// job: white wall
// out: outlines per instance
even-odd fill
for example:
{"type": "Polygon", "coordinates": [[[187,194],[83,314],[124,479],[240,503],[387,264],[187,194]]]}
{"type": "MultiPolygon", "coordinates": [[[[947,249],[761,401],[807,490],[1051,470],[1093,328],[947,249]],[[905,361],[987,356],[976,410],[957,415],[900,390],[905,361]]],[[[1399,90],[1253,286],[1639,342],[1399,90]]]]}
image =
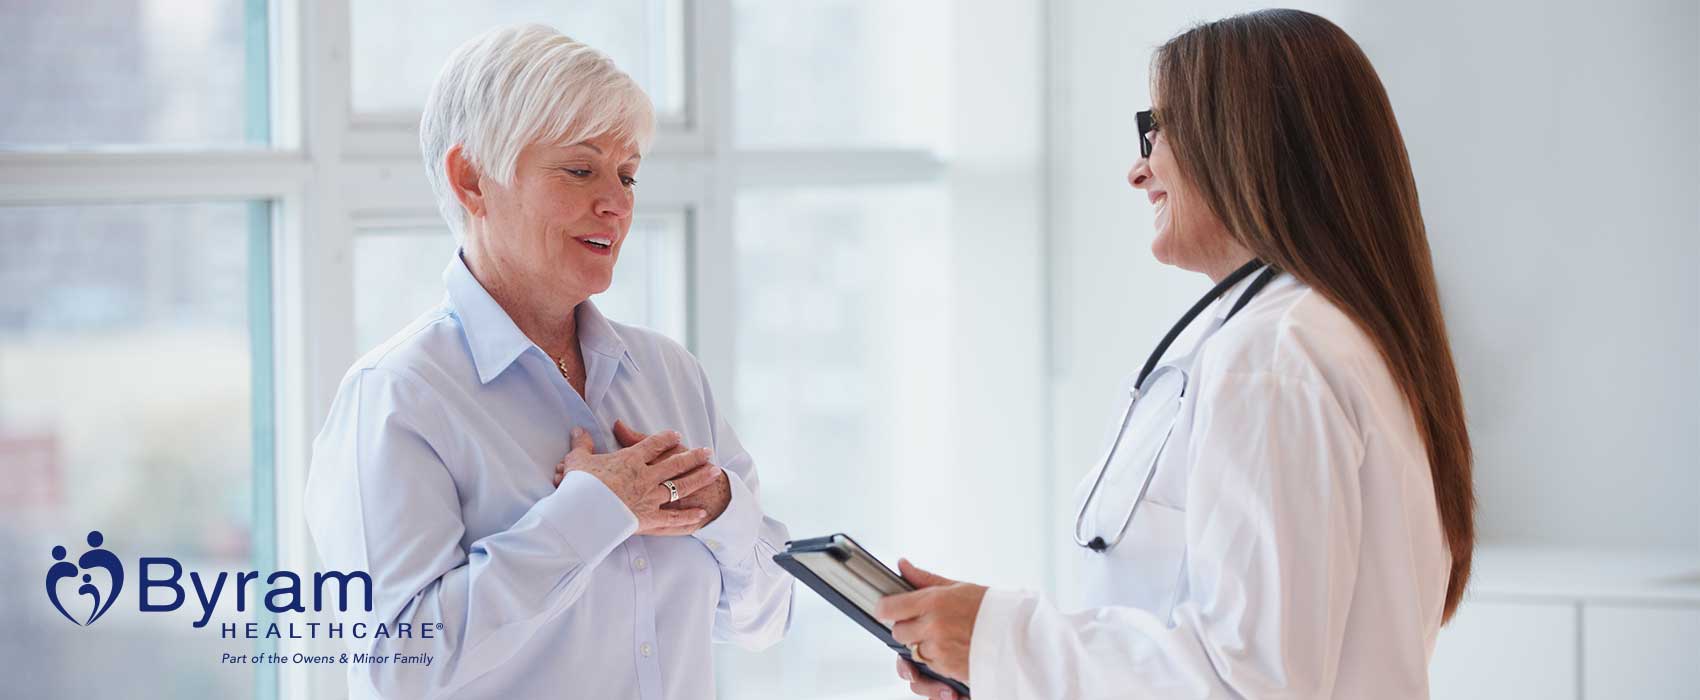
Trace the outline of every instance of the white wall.
{"type": "MultiPolygon", "coordinates": [[[[1474,442],[1481,532],[1485,540],[1529,544],[1700,548],[1700,397],[1700,287],[1700,214],[1694,203],[1700,188],[1700,19],[1694,2],[1422,3],[1368,1],[1296,4],[1335,20],[1363,45],[1388,88],[1411,152],[1464,388],[1474,442]]],[[[1098,457],[1116,380],[1137,367],[1171,321],[1208,286],[1203,278],[1162,267],[1150,258],[1151,209],[1123,178],[1139,152],[1132,114],[1150,104],[1146,75],[1151,49],[1192,22],[1255,8],[1246,2],[1132,3],[1056,2],[1052,36],[1057,99],[1053,105],[1053,236],[1055,488],[1058,512],[1069,513],[1073,485],[1098,457]]],[[[1051,537],[1064,542],[1067,524],[1059,518],[1051,537]]]]}
{"type": "Polygon", "coordinates": [[[1700,104],[1700,43],[1694,2],[1561,3],[1534,14],[1485,5],[1407,9],[1394,2],[1360,16],[1354,27],[1387,82],[1409,140],[1465,388],[1476,447],[1483,533],[1490,538],[1570,544],[1695,546],[1700,540],[1694,514],[1700,507],[1696,364],[1700,359],[1700,292],[1693,272],[1700,266],[1700,225],[1691,202],[1700,184],[1700,143],[1694,129],[1700,104]]]}

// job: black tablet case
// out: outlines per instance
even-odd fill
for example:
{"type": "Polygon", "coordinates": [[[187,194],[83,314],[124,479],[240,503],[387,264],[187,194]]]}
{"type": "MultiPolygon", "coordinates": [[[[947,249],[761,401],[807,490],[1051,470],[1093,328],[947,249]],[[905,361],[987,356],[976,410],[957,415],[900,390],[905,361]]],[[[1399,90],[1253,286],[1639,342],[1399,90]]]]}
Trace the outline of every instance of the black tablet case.
{"type": "Polygon", "coordinates": [[[960,697],[969,697],[969,688],[965,684],[937,673],[921,663],[914,661],[908,648],[894,639],[889,629],[872,616],[865,613],[851,601],[823,581],[806,566],[792,557],[793,553],[826,551],[830,554],[835,552],[832,547],[833,537],[840,536],[850,539],[847,535],[839,534],[788,542],[786,551],[773,556],[775,562],[885,644],[889,648],[910,662],[924,676],[947,685],[957,692],[960,697]]]}

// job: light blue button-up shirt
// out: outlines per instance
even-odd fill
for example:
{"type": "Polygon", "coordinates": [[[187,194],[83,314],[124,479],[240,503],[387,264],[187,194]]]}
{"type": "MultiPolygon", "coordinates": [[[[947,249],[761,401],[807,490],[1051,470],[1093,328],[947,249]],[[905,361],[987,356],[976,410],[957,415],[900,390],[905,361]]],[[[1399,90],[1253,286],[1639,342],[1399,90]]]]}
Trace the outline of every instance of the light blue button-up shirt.
{"type": "Polygon", "coordinates": [[[374,610],[342,613],[342,623],[443,623],[433,639],[347,639],[351,651],[382,655],[430,653],[432,664],[354,664],[349,667],[351,697],[527,697],[697,699],[714,695],[711,641],[719,640],[758,650],[779,640],[789,624],[792,580],[770,559],[788,538],[785,526],[763,514],[754,465],[718,408],[700,364],[682,346],[654,332],[610,322],[588,300],[577,307],[577,329],[587,373],[583,398],[564,380],[551,359],[527,338],[456,255],[444,273],[446,300],[358,362],[345,376],[315,447],[306,493],[307,520],[326,569],[368,571],[374,583],[374,610]],[[691,536],[634,536],[638,520],[596,477],[576,471],[553,487],[554,468],[569,450],[571,427],[587,428],[601,453],[618,448],[610,429],[617,418],[643,432],[676,429],[688,447],[709,446],[731,482],[732,500],[724,513],[691,536]]]}

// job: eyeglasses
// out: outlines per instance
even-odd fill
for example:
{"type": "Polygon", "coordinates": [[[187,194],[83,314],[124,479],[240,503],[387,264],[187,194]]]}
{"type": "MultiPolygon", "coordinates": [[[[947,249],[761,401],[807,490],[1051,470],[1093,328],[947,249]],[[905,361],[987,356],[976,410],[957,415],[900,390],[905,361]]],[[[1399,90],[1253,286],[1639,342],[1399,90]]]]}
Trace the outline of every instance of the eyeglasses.
{"type": "Polygon", "coordinates": [[[1149,158],[1153,148],[1152,134],[1158,130],[1158,125],[1153,110],[1137,111],[1136,120],[1139,133],[1140,146],[1142,157],[1149,158]]]}

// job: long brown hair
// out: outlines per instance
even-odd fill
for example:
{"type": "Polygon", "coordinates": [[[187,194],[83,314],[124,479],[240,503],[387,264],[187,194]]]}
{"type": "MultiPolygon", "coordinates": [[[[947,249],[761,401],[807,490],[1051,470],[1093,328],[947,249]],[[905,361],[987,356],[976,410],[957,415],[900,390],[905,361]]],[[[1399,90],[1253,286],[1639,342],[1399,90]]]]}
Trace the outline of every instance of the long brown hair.
{"type": "Polygon", "coordinates": [[[1303,11],[1280,9],[1250,13],[1200,25],[1172,39],[1157,50],[1152,74],[1158,126],[1183,175],[1238,243],[1263,260],[1303,281],[1347,313],[1373,340],[1410,406],[1427,449],[1437,505],[1453,561],[1442,620],[1451,619],[1468,581],[1474,544],[1472,458],[1460,389],[1444,323],[1427,238],[1406,148],[1382,83],[1362,50],[1344,31],[1326,19],[1303,11]]]}

